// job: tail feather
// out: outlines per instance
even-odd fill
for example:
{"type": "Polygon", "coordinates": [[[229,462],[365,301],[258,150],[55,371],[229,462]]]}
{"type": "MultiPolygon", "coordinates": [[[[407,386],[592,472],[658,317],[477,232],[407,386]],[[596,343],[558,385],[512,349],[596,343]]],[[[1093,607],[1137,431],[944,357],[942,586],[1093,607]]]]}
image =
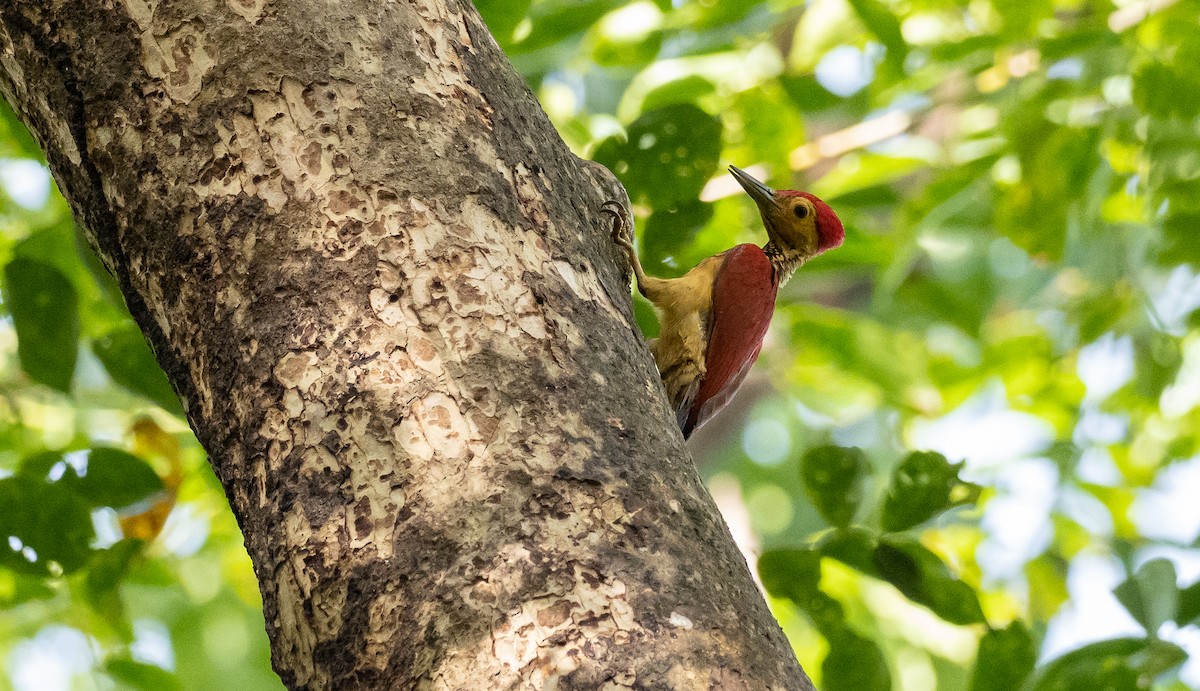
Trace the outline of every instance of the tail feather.
{"type": "Polygon", "coordinates": [[[697,426],[697,412],[696,399],[703,377],[696,377],[687,388],[683,390],[675,408],[676,420],[686,441],[697,426]]]}

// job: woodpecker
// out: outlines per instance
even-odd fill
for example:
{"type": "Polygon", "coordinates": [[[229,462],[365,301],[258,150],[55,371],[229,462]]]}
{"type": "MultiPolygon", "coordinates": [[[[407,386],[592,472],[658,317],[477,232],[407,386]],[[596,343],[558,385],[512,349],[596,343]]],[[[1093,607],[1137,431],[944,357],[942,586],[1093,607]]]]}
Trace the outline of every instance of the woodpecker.
{"type": "Polygon", "coordinates": [[[646,275],[633,246],[632,225],[624,205],[608,201],[601,209],[613,216],[612,238],[628,255],[639,292],[653,304],[660,321],[660,336],[648,342],[684,439],[728,403],[758,357],[772,315],[778,291],[805,262],[844,243],[844,227],[830,206],[810,193],[792,190],[774,190],[737,167],[729,166],[730,173],[756,203],[769,239],[763,247],[744,243],[702,261],[681,278],[663,279],[646,275]]]}

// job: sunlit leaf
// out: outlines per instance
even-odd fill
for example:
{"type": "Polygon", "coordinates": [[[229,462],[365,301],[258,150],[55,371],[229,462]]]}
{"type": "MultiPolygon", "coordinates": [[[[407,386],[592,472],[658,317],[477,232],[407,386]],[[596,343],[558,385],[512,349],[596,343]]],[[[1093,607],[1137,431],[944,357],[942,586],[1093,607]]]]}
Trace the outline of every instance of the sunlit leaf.
{"type": "Polygon", "coordinates": [[[5,157],[16,157],[43,161],[43,155],[40,147],[29,131],[19,120],[14,112],[5,99],[0,99],[0,153],[5,157]]]}
{"type": "Polygon", "coordinates": [[[1164,262],[1172,264],[1183,263],[1200,263],[1200,232],[1196,232],[1200,225],[1200,213],[1186,212],[1179,213],[1171,212],[1163,222],[1165,241],[1162,253],[1164,262]]]}
{"type": "Polygon", "coordinates": [[[646,35],[629,40],[614,41],[604,37],[596,38],[592,53],[592,57],[596,64],[611,67],[641,67],[651,63],[658,55],[663,45],[663,33],[659,31],[653,31],[646,35]]]}
{"type": "MultiPolygon", "coordinates": [[[[735,130],[732,126],[728,137],[738,139],[738,145],[727,153],[739,165],[766,164],[774,174],[787,172],[792,151],[806,143],[805,123],[799,110],[777,107],[784,95],[778,91],[774,85],[768,84],[759,89],[747,91],[737,95],[729,105],[725,119],[739,122],[735,130]]],[[[791,187],[788,181],[780,184],[791,187]]]]}
{"type": "Polygon", "coordinates": [[[1183,360],[1179,342],[1170,335],[1155,331],[1136,335],[1134,340],[1135,352],[1134,362],[1135,366],[1135,375],[1134,382],[1143,396],[1153,399],[1158,398],[1166,387],[1175,381],[1183,360]]]}
{"type": "Polygon", "coordinates": [[[911,600],[927,607],[941,618],[951,623],[960,624],[981,623],[985,621],[976,593],[970,586],[953,575],[939,557],[913,540],[890,537],[881,541],[875,552],[875,562],[878,573],[911,600]]]}

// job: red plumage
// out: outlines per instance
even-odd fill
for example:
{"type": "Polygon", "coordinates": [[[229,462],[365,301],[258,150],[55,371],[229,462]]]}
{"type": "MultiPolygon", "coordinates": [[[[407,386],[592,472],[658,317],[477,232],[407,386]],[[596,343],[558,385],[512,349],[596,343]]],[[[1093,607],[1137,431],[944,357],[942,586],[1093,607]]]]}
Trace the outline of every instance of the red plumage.
{"type": "Polygon", "coordinates": [[[687,406],[687,415],[681,430],[686,438],[730,400],[758,357],[772,317],[779,282],[771,263],[761,247],[751,244],[741,244],[727,251],[715,277],[705,359],[706,373],[693,400],[687,406]]]}
{"type": "Polygon", "coordinates": [[[650,344],[669,401],[685,438],[723,407],[732,397],[758,357],[771,320],[778,289],[804,262],[844,243],[844,226],[830,207],[813,194],[794,190],[776,191],[739,168],[730,165],[730,173],[757,205],[770,241],[763,248],[745,243],[701,262],[684,276],[667,280],[646,275],[626,229],[631,228],[626,208],[612,201],[603,209],[614,216],[613,237],[630,259],[639,291],[656,307],[661,323],[660,336],[650,344]]]}

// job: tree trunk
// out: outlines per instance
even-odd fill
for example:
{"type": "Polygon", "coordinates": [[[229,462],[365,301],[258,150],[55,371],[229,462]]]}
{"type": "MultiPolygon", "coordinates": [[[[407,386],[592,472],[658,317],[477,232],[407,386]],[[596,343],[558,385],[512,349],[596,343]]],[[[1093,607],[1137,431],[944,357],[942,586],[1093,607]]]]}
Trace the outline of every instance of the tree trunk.
{"type": "Polygon", "coordinates": [[[276,670],[290,688],[393,689],[566,688],[811,689],[696,473],[665,403],[653,364],[633,324],[627,282],[598,207],[621,192],[611,177],[572,156],[466,0],[37,0],[0,0],[0,89],[42,143],[55,177],[182,398],[240,524],[259,579],[276,670]]]}

